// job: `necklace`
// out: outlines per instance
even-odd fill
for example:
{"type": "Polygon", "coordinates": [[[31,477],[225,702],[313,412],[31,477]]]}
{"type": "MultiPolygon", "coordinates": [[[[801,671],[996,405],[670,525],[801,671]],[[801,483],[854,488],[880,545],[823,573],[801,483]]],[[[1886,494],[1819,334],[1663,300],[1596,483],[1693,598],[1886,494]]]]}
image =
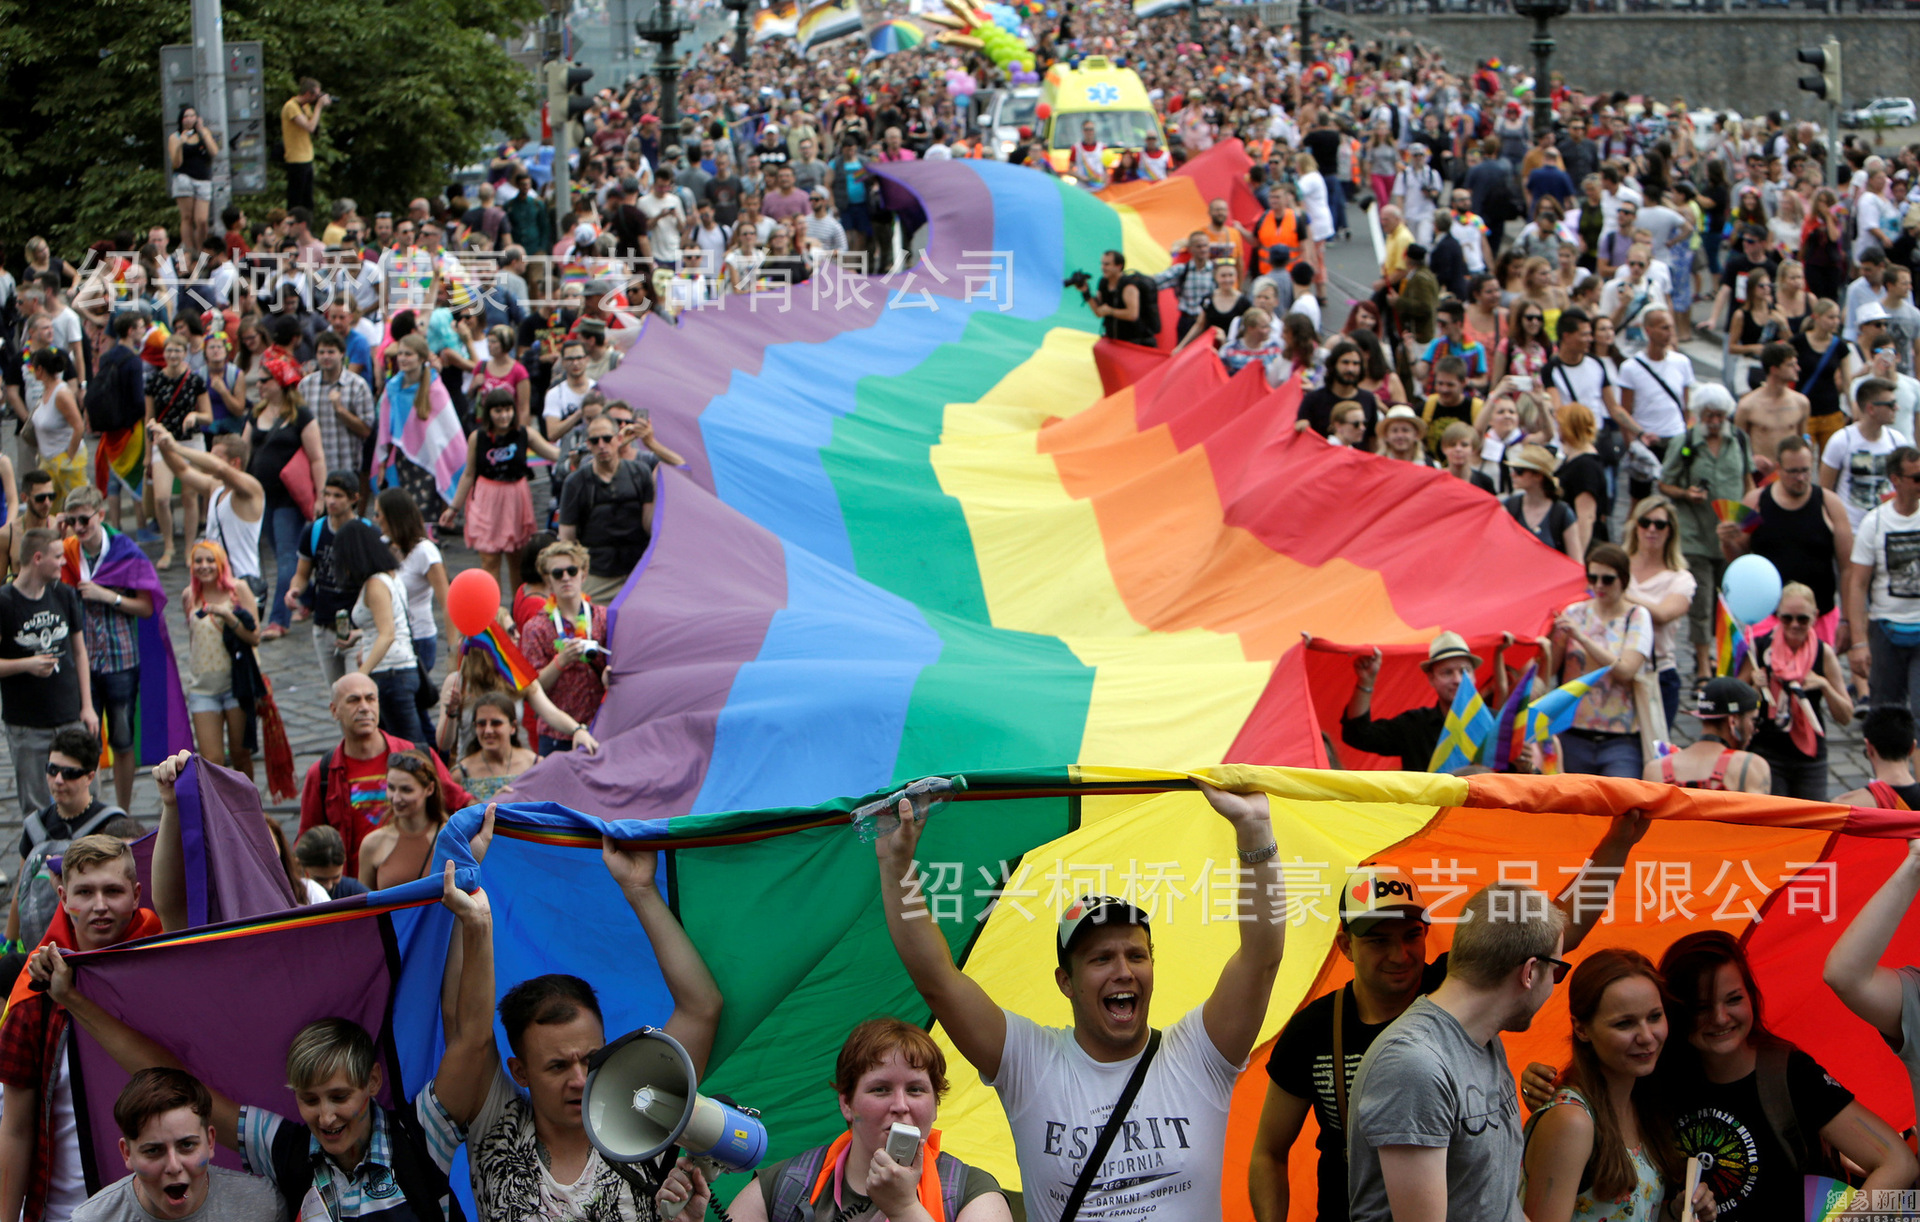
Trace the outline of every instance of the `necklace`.
{"type": "Polygon", "coordinates": [[[558,636],[562,638],[574,637],[587,638],[591,637],[591,628],[590,601],[582,594],[579,611],[570,625],[564,620],[555,598],[549,596],[543,609],[554,625],[558,636]]]}

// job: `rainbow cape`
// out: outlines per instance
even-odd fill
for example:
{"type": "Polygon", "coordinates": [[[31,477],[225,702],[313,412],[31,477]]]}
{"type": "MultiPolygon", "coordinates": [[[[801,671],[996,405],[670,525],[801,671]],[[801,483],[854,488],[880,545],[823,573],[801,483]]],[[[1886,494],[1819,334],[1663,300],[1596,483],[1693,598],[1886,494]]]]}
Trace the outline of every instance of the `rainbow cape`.
{"type": "MultiPolygon", "coordinates": [[[[135,757],[141,766],[152,766],[173,753],[194,747],[192,727],[165,617],[166,595],[153,565],[131,537],[106,527],[107,544],[90,578],[99,586],[151,594],[155,614],[136,621],[137,652],[141,663],[134,747],[135,757]]],[[[81,581],[82,559],[78,539],[70,536],[63,540],[62,582],[77,587],[81,581]]],[[[111,762],[112,749],[105,747],[103,735],[103,763],[111,762]]]]}

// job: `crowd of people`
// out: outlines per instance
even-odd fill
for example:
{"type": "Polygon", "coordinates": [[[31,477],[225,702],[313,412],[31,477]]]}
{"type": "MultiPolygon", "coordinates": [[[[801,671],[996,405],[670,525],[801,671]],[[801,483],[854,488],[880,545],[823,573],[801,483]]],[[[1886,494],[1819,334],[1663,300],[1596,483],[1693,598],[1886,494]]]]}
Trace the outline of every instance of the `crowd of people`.
{"type": "MultiPolygon", "coordinates": [[[[842,46],[806,57],[774,42],[739,67],[707,47],[686,72],[682,127],[664,131],[650,79],[593,98],[570,199],[555,199],[537,145],[509,140],[477,183],[365,216],[312,173],[332,96],[308,79],[281,112],[288,206],[209,215],[211,167],[225,139],[185,108],[167,142],[180,221],[59,255],[38,238],[0,279],[0,364],[15,442],[0,458],[7,584],[0,588],[0,701],[24,824],[6,939],[46,991],[17,991],[0,1028],[0,1218],[449,1218],[454,1151],[467,1143],[473,1196],[487,1218],[645,1219],[711,1199],[701,1172],[683,1163],[652,1195],[632,1189],[586,1140],[579,1102],[587,1059],[606,1039],[591,983],[543,975],[496,994],[487,897],[444,886],[459,931],[448,969],[445,1055],[426,1089],[386,1107],[373,1035],[338,1018],[302,1030],[286,1053],[298,1118],[236,1104],[84,994],[58,950],[91,950],[185,925],[175,756],[153,773],[162,799],[151,896],[134,882],[132,799],[150,631],[183,633],[181,695],[197,756],[298,793],[298,834],[269,821],[293,896],[314,903],[421,879],[450,813],[503,795],[542,755],[600,749],[591,728],[608,684],[608,608],[650,541],[657,467],[683,463],[638,404],[600,389],[642,327],[810,278],[827,262],[903,267],[925,246],[925,213],[879,178],[886,162],[998,156],[948,72],[1002,86],[986,59],[943,45],[867,63],[842,46]],[[113,1114],[129,1176],[87,1201],[62,1040],[76,1023],[133,1075],[113,1114]],[[262,652],[304,623],[340,739],[294,784],[262,652]],[[501,588],[497,633],[465,638],[450,626],[446,546],[470,549],[501,588]],[[250,1176],[208,1166],[216,1144],[238,1150],[250,1176]]],[[[1135,18],[1129,5],[1092,4],[1029,16],[1037,68],[1098,53],[1139,73],[1168,133],[1111,159],[1090,135],[1059,170],[1029,129],[1007,159],[1091,189],[1165,174],[1220,142],[1240,141],[1259,218],[1236,220],[1224,198],[1154,277],[1111,250],[1081,291],[1112,339],[1214,347],[1226,368],[1300,384],[1299,441],[1434,469],[1432,495],[1495,496],[1526,533],[1585,565],[1590,592],[1533,644],[1540,691],[1608,667],[1549,751],[1566,770],[1805,798],[1829,797],[1827,727],[1861,719],[1873,784],[1839,801],[1920,809],[1911,762],[1920,689],[1920,448],[1916,448],[1920,152],[1847,143],[1834,167],[1809,123],[1715,118],[1552,84],[1555,127],[1536,132],[1513,70],[1335,35],[1306,50],[1247,16],[1135,18]],[[1714,597],[1733,558],[1769,559],[1785,584],[1737,674],[1714,679],[1714,597]],[[1377,281],[1344,303],[1327,250],[1373,218],[1384,250],[1377,281]],[[1694,743],[1670,743],[1682,708],[1700,719],[1694,743]],[[1717,376],[1687,354],[1718,342],[1717,376]]],[[[1619,874],[1647,825],[1623,816],[1562,897],[1502,884],[1475,895],[1446,955],[1427,961],[1428,908],[1412,883],[1367,866],[1343,885],[1337,942],[1354,980],[1299,1011],[1276,1046],[1248,1187],[1260,1222],[1288,1216],[1288,1152],[1315,1113],[1320,1218],[1420,1219],[1798,1218],[1802,1174],[1847,1175],[1870,1190],[1910,1189],[1920,1169],[1905,1142],[1807,1054],[1770,1035],[1743,947],[1721,934],[1684,937],[1655,962],[1616,946],[1565,961],[1593,932],[1566,897],[1619,874]],[[1500,1032],[1523,1030],[1565,978],[1573,1057],[1514,1086],[1500,1032]],[[1685,1160],[1707,1131],[1754,1153],[1685,1200],[1685,1160]]],[[[1285,944],[1281,922],[1251,920],[1208,1002],[1161,1031],[1149,1025],[1155,950],[1145,912],[1114,896],[1083,897],[1054,931],[1073,1027],[1049,1030],[1002,1008],[955,965],[916,884],[911,810],[877,848],[888,929],[913,985],[1007,1110],[1031,1216],[1220,1215],[1229,1096],[1256,1040],[1285,944]]],[[[880,1018],[850,1032],[832,1077],[845,1135],[764,1169],[727,1207],[740,1222],[874,1214],[999,1222],[1012,1212],[995,1178],[926,1143],[907,1164],[887,1153],[892,1124],[933,1134],[948,1065],[923,1029],[880,1018]]],[[[1920,970],[1877,966],[1920,889],[1914,853],[1835,942],[1825,982],[1900,1054],[1920,1087],[1920,970]]],[[[660,1020],[704,1068],[724,999],[655,885],[654,855],[606,844],[603,857],[661,965],[674,1005],[660,1020]]],[[[1458,635],[1441,633],[1423,664],[1434,702],[1376,718],[1377,651],[1357,659],[1342,744],[1426,770],[1457,692],[1485,664],[1458,635]]],[[[1264,797],[1207,789],[1261,895],[1284,893],[1264,797]]],[[[1504,696],[1525,646],[1508,640],[1491,668],[1504,696]]]]}

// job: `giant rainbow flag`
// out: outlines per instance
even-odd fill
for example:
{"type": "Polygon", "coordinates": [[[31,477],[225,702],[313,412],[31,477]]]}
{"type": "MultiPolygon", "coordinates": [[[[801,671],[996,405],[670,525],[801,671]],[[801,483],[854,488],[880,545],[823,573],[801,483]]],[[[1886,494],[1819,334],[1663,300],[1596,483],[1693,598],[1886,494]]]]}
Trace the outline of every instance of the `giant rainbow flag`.
{"type": "MultiPolygon", "coordinates": [[[[1097,268],[1102,249],[1160,245],[1143,218],[1198,227],[1147,198],[1114,205],[1017,166],[960,162],[886,167],[928,214],[925,262],[884,281],[821,272],[808,285],[649,325],[606,389],[649,406],[656,429],[689,463],[661,474],[653,544],[612,609],[610,691],[594,727],[601,753],[548,758],[526,777],[476,875],[494,902],[501,989],[536,972],[574,971],[601,987],[610,1034],[667,1014],[658,970],[597,853],[600,832],[666,847],[664,888],[727,996],[711,1086],[766,1111],[777,1158],[826,1140],[841,1123],[824,1083],[847,1028],[877,1013],[929,1019],[889,948],[872,851],[846,825],[850,809],[912,776],[966,774],[965,798],[936,813],[921,846],[954,955],[1004,1004],[1050,1024],[1069,1021],[1052,979],[1052,921],[1078,891],[1130,891],[1154,912],[1160,949],[1153,1014],[1164,1024],[1202,1000],[1236,940],[1228,829],[1192,790],[1196,771],[1271,792],[1295,922],[1264,1029],[1269,1038],[1300,1003],[1344,982],[1344,962],[1330,952],[1340,873],[1361,860],[1408,869],[1442,906],[1502,876],[1560,891],[1618,813],[1644,807],[1655,817],[1628,866],[1613,916],[1587,943],[1658,949],[1692,928],[1728,928],[1748,940],[1775,1024],[1900,1127],[1913,1115],[1889,1055],[1818,986],[1819,964],[1835,936],[1920,832],[1920,817],[1572,776],[1460,778],[1391,773],[1338,741],[1356,654],[1379,646],[1388,657],[1373,697],[1379,716],[1432,701],[1417,664],[1438,629],[1461,631],[1488,663],[1503,631],[1526,641],[1583,588],[1581,569],[1527,536],[1492,500],[1441,474],[1338,449],[1292,429],[1300,388],[1229,376],[1204,349],[1173,357],[1103,344],[1066,273],[1097,268]]],[[[439,977],[450,916],[408,894],[312,923],[255,917],[200,943],[110,952],[83,963],[119,1008],[200,1057],[230,1089],[281,1105],[279,1027],[249,1028],[220,989],[165,989],[187,952],[206,981],[247,980],[249,964],[342,952],[386,1021],[400,1084],[416,1091],[437,1059],[439,977]]],[[[997,1103],[956,1065],[943,1146],[1021,1186],[997,1103]]],[[[1264,1044],[1238,1091],[1226,1170],[1229,1214],[1243,1220],[1246,1156],[1264,1089],[1264,1044]]],[[[1563,1001],[1508,1044],[1515,1062],[1566,1056],[1563,1001]]],[[[274,968],[294,1012],[336,979],[274,968]]],[[[1311,1133],[1295,1147],[1296,1209],[1312,1209],[1311,1133]]],[[[463,865],[478,810],[452,821],[439,851],[463,865]]],[[[1895,955],[1920,960],[1920,932],[1909,930],[1895,955]]]]}

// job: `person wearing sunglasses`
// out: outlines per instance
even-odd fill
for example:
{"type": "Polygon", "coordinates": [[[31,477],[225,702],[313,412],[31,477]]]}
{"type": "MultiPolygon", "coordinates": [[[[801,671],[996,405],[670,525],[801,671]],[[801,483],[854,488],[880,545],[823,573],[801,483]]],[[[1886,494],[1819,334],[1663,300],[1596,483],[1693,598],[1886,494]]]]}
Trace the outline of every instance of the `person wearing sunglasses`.
{"type": "MultiPolygon", "coordinates": [[[[567,723],[558,718],[543,724],[538,753],[543,756],[579,745],[589,751],[598,749],[588,729],[605,695],[604,675],[607,662],[608,623],[604,604],[589,601],[582,588],[588,583],[591,564],[589,549],[577,540],[565,539],[542,548],[537,561],[549,592],[541,611],[522,627],[520,643],[528,661],[539,670],[539,682],[554,706],[571,719],[573,729],[567,738],[555,738],[544,732],[545,725],[561,726],[567,723]]],[[[589,436],[608,429],[603,418],[591,427],[589,436]]],[[[610,444],[604,441],[595,448],[610,449],[610,444]]]]}
{"type": "Polygon", "coordinates": [[[7,521],[5,551],[0,556],[7,562],[7,575],[17,574],[21,565],[21,543],[28,531],[37,529],[59,531],[53,515],[59,493],[56,481],[50,472],[33,470],[26,473],[22,481],[18,514],[10,513],[7,521]]]}
{"type": "Polygon", "coordinates": [[[1646,764],[1642,779],[1693,789],[1768,794],[1774,792],[1770,767],[1763,758],[1745,749],[1751,741],[1759,704],[1759,695],[1749,684],[1728,675],[1711,678],[1700,691],[1695,712],[1702,728],[1696,741],[1687,747],[1646,764]]]}
{"type": "Polygon", "coordinates": [[[101,752],[99,738],[81,727],[68,727],[55,732],[43,771],[51,801],[26,819],[19,844],[19,855],[23,863],[37,845],[50,840],[69,841],[101,830],[110,819],[126,813],[121,807],[94,800],[92,790],[101,752]]]}
{"type": "Polygon", "coordinates": [[[1560,735],[1566,772],[1639,778],[1643,771],[1640,716],[1636,705],[1634,679],[1653,651],[1653,620],[1646,608],[1629,602],[1625,594],[1631,577],[1631,560],[1623,549],[1611,543],[1595,545],[1587,554],[1585,567],[1592,596],[1563,610],[1554,621],[1546,670],[1557,687],[1604,666],[1610,668],[1578,706],[1572,726],[1560,735]]]}
{"type": "Polygon", "coordinates": [[[1431,995],[1417,999],[1377,1037],[1361,1064],[1350,1091],[1349,1198],[1352,1222],[1383,1222],[1405,1214],[1406,1202],[1432,1202],[1451,1217],[1507,1218],[1519,1213],[1515,1196],[1525,1149],[1517,1093],[1501,1034],[1526,1031],[1570,967],[1564,958],[1566,914],[1542,893],[1510,882],[1486,887],[1467,900],[1454,931],[1446,978],[1431,995]]]}
{"type": "Polygon", "coordinates": [[[1794,581],[1784,587],[1772,629],[1756,637],[1742,677],[1761,691],[1761,709],[1751,737],[1752,750],[1768,763],[1773,776],[1773,794],[1817,801],[1827,801],[1828,787],[1827,719],[1843,726],[1852,723],[1854,710],[1836,651],[1814,631],[1819,615],[1814,590],[1794,581]]]}
{"type": "Polygon", "coordinates": [[[589,460],[571,474],[562,487],[558,519],[560,540],[584,543],[591,560],[591,577],[583,577],[583,593],[597,602],[608,602],[619,592],[650,541],[655,499],[653,477],[646,464],[621,458],[622,448],[638,435],[635,424],[620,429],[603,413],[586,425],[585,447],[589,460]]]}

